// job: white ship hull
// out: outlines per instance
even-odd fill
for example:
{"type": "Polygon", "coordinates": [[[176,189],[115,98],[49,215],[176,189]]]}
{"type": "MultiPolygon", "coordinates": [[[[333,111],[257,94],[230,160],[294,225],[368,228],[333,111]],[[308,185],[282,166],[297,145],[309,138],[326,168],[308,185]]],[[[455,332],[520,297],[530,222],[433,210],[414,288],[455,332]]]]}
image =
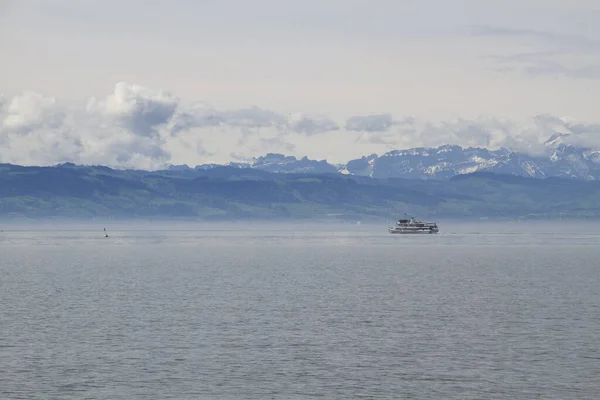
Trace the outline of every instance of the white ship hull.
{"type": "Polygon", "coordinates": [[[434,234],[438,233],[438,229],[411,229],[392,227],[393,228],[389,228],[389,233],[394,234],[434,234]]]}
{"type": "Polygon", "coordinates": [[[389,233],[394,234],[435,234],[439,231],[437,223],[430,223],[418,221],[413,218],[405,219],[407,218],[398,220],[395,226],[388,227],[389,233]]]}

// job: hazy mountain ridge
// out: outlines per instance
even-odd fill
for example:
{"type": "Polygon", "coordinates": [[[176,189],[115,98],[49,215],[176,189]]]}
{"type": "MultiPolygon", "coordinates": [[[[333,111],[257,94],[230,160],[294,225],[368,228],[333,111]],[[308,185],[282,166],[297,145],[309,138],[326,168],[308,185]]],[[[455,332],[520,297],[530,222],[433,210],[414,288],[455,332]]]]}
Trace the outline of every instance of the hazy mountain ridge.
{"type": "Polygon", "coordinates": [[[115,170],[102,166],[81,166],[68,163],[52,167],[27,167],[0,163],[0,218],[45,218],[54,217],[77,218],[173,218],[196,219],[280,219],[299,218],[322,219],[340,218],[353,220],[394,218],[407,212],[422,218],[518,218],[600,217],[600,182],[558,178],[537,179],[483,172],[459,175],[446,179],[373,178],[332,173],[273,173],[261,169],[217,166],[206,169],[174,169],[161,171],[115,170]]]}
{"type": "MultiPolygon", "coordinates": [[[[333,165],[324,160],[312,160],[305,157],[299,159],[281,154],[270,153],[247,163],[231,163],[226,165],[239,168],[252,168],[275,173],[339,173],[347,175],[365,176],[380,178],[448,179],[456,175],[466,174],[481,171],[537,178],[552,177],[560,177],[587,180],[600,180],[600,151],[589,148],[565,143],[565,139],[571,135],[558,133],[554,135],[545,142],[543,154],[531,155],[503,148],[496,150],[490,150],[483,148],[465,148],[455,145],[445,145],[435,148],[417,148],[390,151],[382,155],[373,154],[352,160],[343,165],[333,165]]],[[[216,164],[197,165],[194,169],[206,169],[215,168],[216,164]]]]}

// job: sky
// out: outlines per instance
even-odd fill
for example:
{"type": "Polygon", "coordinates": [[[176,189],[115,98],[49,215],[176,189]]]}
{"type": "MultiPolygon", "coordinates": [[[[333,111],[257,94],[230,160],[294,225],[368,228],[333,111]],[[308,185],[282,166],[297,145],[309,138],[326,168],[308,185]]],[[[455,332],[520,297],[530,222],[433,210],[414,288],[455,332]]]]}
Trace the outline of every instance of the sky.
{"type": "Polygon", "coordinates": [[[600,145],[600,94],[600,2],[589,0],[319,0],[0,0],[0,143],[0,161],[26,165],[51,165],[62,162],[156,169],[168,164],[197,164],[248,160],[271,152],[342,163],[363,155],[413,147],[453,144],[536,152],[553,132],[578,133],[588,146],[600,145]]]}

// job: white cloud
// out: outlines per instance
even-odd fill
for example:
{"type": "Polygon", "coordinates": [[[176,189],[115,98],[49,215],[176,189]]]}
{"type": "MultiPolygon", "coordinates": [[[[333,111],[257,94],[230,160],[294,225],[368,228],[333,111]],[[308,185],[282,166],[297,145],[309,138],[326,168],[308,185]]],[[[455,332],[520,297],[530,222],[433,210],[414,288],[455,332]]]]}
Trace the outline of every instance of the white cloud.
{"type": "Polygon", "coordinates": [[[4,108],[4,113],[1,117],[0,148],[0,161],[30,165],[44,165],[68,162],[91,164],[103,164],[122,167],[158,168],[172,157],[165,148],[165,142],[157,128],[167,121],[177,105],[174,101],[174,97],[133,85],[118,84],[113,93],[104,101],[90,100],[86,108],[68,108],[60,104],[56,99],[31,92],[26,92],[12,98],[4,108]]]}
{"type": "Polygon", "coordinates": [[[23,94],[16,96],[3,107],[6,114],[2,123],[2,130],[9,133],[26,134],[32,131],[48,128],[56,128],[61,126],[65,117],[65,113],[60,105],[58,105],[56,99],[44,96],[40,94],[32,92],[24,92],[23,94]]]}
{"type": "Polygon", "coordinates": [[[0,101],[0,161],[28,165],[50,165],[65,162],[108,165],[112,167],[154,169],[170,164],[194,165],[213,162],[223,163],[260,156],[270,152],[342,162],[367,154],[414,147],[434,147],[445,144],[454,144],[466,147],[509,148],[536,154],[543,148],[543,142],[555,133],[572,134],[564,142],[600,148],[600,124],[574,121],[568,118],[544,114],[522,121],[497,118],[457,119],[435,122],[409,117],[394,117],[390,114],[361,115],[347,118],[343,128],[326,115],[298,113],[285,116],[277,112],[255,107],[227,110],[218,110],[203,102],[184,103],[172,93],[119,82],[111,94],[104,99],[92,99],[77,106],[67,106],[54,98],[31,92],[27,92],[0,101]]]}
{"type": "Polygon", "coordinates": [[[530,123],[518,123],[504,119],[492,118],[481,118],[473,120],[457,119],[438,123],[418,122],[408,128],[404,129],[400,143],[409,143],[424,147],[434,147],[443,144],[456,144],[465,147],[482,147],[493,149],[504,147],[526,152],[538,152],[545,133],[532,127],[530,123]]]}
{"type": "Polygon", "coordinates": [[[141,86],[128,84],[120,81],[116,86],[113,93],[105,100],[99,101],[93,98],[88,102],[88,113],[98,113],[112,120],[118,125],[137,135],[146,136],[157,135],[156,128],[169,122],[173,116],[179,104],[179,99],[169,92],[161,90],[152,90],[141,86]]]}

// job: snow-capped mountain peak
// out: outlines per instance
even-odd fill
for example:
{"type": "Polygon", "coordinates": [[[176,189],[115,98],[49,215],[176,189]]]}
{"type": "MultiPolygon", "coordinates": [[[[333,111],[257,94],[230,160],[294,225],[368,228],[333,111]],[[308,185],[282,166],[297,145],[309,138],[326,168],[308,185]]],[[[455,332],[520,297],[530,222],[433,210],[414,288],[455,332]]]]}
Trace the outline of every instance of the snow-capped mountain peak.
{"type": "MultiPolygon", "coordinates": [[[[565,139],[572,135],[567,133],[555,133],[545,143],[545,153],[540,155],[532,155],[504,148],[493,150],[482,148],[465,148],[455,145],[445,145],[434,148],[423,147],[390,151],[382,155],[372,154],[353,160],[341,165],[333,165],[324,160],[312,160],[306,157],[299,159],[293,156],[271,153],[258,157],[247,163],[230,163],[229,166],[240,168],[253,168],[276,173],[339,173],[347,175],[366,176],[376,178],[446,179],[456,175],[483,171],[539,178],[550,177],[566,177],[589,180],[600,179],[600,150],[581,147],[565,143],[565,139]]],[[[194,168],[199,169],[213,168],[212,164],[194,168]]]]}

